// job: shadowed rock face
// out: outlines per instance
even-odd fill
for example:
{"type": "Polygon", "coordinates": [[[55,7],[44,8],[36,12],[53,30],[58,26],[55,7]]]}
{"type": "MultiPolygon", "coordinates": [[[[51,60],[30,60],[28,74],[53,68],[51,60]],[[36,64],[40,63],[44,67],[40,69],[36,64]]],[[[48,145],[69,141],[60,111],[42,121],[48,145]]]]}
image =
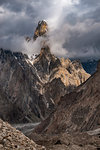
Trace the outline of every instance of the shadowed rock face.
{"type": "Polygon", "coordinates": [[[97,70],[95,74],[91,76],[88,80],[81,85],[75,90],[71,93],[67,94],[61,98],[56,109],[54,113],[36,128],[36,132],[38,133],[55,134],[67,131],[68,132],[70,133],[78,131],[78,132],[87,131],[95,129],[100,128],[100,79],[99,81],[100,75],[100,62],[99,62],[97,70]]]}
{"type": "MultiPolygon", "coordinates": [[[[32,67],[30,63],[29,65],[26,60],[28,59],[26,55],[24,55],[21,53],[13,53],[10,51],[6,51],[0,50],[0,86],[5,94],[7,98],[6,97],[6,101],[2,102],[4,103],[2,105],[0,100],[0,107],[3,109],[0,109],[0,116],[2,119],[14,122],[24,122],[37,121],[45,116],[45,112],[44,111],[46,108],[46,106],[44,102],[43,97],[40,93],[39,90],[40,89],[42,84],[37,75],[35,71],[34,67],[32,67]],[[5,105],[7,106],[8,103],[10,106],[11,107],[7,110],[6,111],[8,111],[8,115],[6,115],[5,111],[5,105]]],[[[3,98],[5,96],[2,96],[2,100],[3,98]]]]}
{"type": "Polygon", "coordinates": [[[35,67],[41,79],[44,80],[45,83],[49,80],[51,72],[56,68],[58,68],[61,64],[60,60],[53,55],[51,54],[50,49],[48,46],[45,46],[45,47],[41,49],[40,53],[36,58],[33,63],[33,64],[35,67]]]}

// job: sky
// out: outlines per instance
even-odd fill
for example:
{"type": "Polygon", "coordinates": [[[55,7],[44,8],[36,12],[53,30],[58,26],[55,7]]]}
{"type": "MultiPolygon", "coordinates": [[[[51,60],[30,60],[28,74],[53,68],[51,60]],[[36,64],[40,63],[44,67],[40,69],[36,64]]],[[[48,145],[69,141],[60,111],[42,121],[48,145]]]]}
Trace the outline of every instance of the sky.
{"type": "Polygon", "coordinates": [[[49,28],[49,42],[51,50],[52,53],[59,57],[65,57],[85,59],[93,58],[94,59],[99,59],[100,57],[100,0],[0,0],[0,48],[9,49],[13,51],[21,51],[30,55],[34,53],[39,53],[40,49],[41,49],[41,45],[40,45],[42,38],[39,38],[37,41],[28,43],[25,41],[25,37],[28,36],[32,37],[34,33],[36,27],[39,20],[46,20],[48,24],[49,28]]]}

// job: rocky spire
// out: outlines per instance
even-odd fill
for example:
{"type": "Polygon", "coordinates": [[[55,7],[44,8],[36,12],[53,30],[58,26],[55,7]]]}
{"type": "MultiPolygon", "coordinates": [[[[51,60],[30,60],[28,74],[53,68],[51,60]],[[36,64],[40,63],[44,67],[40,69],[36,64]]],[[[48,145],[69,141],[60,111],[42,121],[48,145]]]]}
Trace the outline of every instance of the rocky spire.
{"type": "MultiPolygon", "coordinates": [[[[39,21],[33,36],[33,42],[35,40],[40,36],[47,37],[48,27],[48,25],[46,21],[44,20],[40,21],[39,21]]],[[[26,39],[27,42],[30,42],[32,39],[31,38],[27,36],[26,39]]]]}
{"type": "Polygon", "coordinates": [[[46,34],[48,30],[48,26],[46,22],[47,21],[41,20],[43,21],[39,21],[38,24],[38,25],[34,33],[34,35],[33,39],[36,40],[38,38],[36,37],[42,36],[46,36],[46,34]]]}

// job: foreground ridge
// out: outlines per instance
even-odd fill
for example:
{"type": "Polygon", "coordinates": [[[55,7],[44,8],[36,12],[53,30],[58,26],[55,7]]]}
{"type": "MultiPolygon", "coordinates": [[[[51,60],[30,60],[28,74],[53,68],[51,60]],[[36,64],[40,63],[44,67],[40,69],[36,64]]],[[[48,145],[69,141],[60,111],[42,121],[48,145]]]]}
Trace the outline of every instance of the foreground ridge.
{"type": "Polygon", "coordinates": [[[0,150],[16,150],[14,149],[19,150],[47,150],[43,147],[45,146],[40,146],[38,145],[27,137],[22,133],[14,128],[9,124],[7,122],[3,122],[0,118],[0,150]]]}

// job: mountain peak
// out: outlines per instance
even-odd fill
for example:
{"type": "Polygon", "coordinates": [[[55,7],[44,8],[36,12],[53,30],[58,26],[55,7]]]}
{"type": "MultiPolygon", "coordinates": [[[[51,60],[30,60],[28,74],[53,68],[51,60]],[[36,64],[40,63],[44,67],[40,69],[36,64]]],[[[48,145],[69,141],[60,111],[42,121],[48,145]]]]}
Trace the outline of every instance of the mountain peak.
{"type": "Polygon", "coordinates": [[[33,39],[36,40],[37,38],[37,37],[41,36],[45,36],[48,30],[48,25],[46,21],[44,20],[41,21],[40,22],[39,20],[38,25],[34,33],[34,35],[33,39]]]}
{"type": "Polygon", "coordinates": [[[44,55],[42,54],[47,55],[52,55],[50,51],[50,50],[49,46],[46,46],[45,44],[45,46],[41,48],[40,55],[44,55]]]}
{"type": "MultiPolygon", "coordinates": [[[[39,21],[34,33],[33,37],[33,40],[36,40],[38,37],[43,36],[45,37],[47,32],[48,32],[48,25],[46,21],[44,20],[40,21],[39,21]]],[[[30,42],[32,39],[32,38],[28,36],[25,38],[27,42],[30,42]]]]}

